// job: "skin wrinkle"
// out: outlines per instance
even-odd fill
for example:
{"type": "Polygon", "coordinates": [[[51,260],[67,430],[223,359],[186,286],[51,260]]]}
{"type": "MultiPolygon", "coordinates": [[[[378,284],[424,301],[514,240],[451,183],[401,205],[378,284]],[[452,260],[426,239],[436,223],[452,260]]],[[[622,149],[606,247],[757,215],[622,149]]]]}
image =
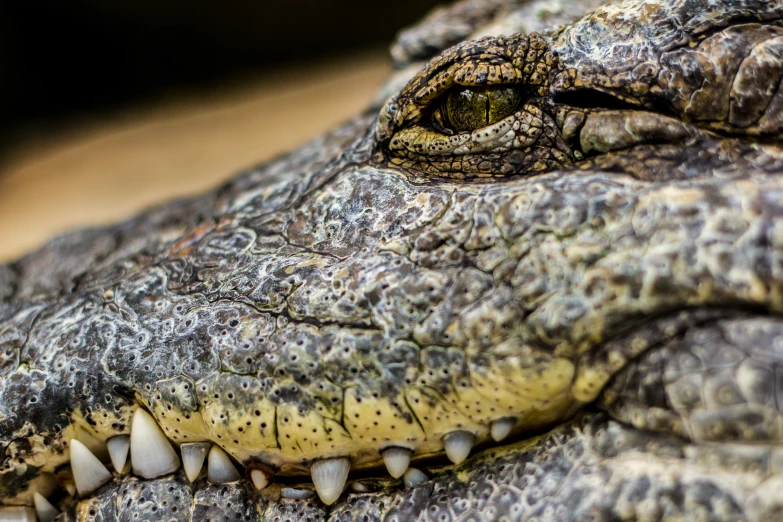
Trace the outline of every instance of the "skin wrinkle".
{"type": "Polygon", "coordinates": [[[755,123],[767,112],[774,97],[780,93],[780,84],[783,77],[783,71],[778,67],[778,75],[774,74],[776,66],[783,60],[783,53],[780,48],[783,43],[783,37],[778,37],[764,42],[756,46],[753,53],[744,59],[740,67],[740,71],[732,87],[731,95],[732,101],[730,109],[730,119],[732,123],[738,126],[755,123]],[[742,75],[755,64],[760,68],[764,65],[769,66],[770,70],[764,72],[763,76],[772,79],[766,91],[757,96],[758,106],[745,107],[746,103],[753,101],[752,95],[745,96],[745,92],[751,89],[743,83],[749,79],[753,84],[760,71],[753,69],[756,74],[742,75]],[[769,56],[762,56],[769,46],[769,56]],[[754,52],[761,48],[761,52],[754,52]],[[748,119],[748,115],[755,119],[748,119]]]}
{"type": "MultiPolygon", "coordinates": [[[[181,472],[150,481],[119,475],[86,499],[55,498],[71,520],[161,519],[202,520],[212,518],[346,520],[510,520],[651,519],[774,520],[780,512],[781,469],[770,464],[783,436],[783,418],[772,378],[778,370],[782,325],[783,161],[777,129],[760,141],[754,129],[727,127],[728,120],[693,119],[677,107],[659,114],[655,97],[667,102],[714,73],[701,68],[692,83],[668,56],[678,48],[742,63],[752,48],[725,44],[727,34],[775,32],[780,2],[714,2],[706,6],[676,0],[625,0],[542,36],[487,37],[444,50],[380,110],[365,114],[275,162],[250,170],[209,196],[151,210],[126,224],[60,239],[0,274],[0,412],[0,496],[4,503],[26,502],[46,477],[34,469],[69,477],[67,443],[80,428],[100,439],[130,432],[130,416],[139,406],[150,412],[173,443],[211,440],[247,469],[260,466],[274,475],[270,488],[254,492],[246,474],[235,484],[188,483],[181,472]],[[517,53],[519,71],[509,76],[522,91],[538,90],[523,114],[541,114],[535,149],[494,152],[491,136],[483,152],[438,162],[424,151],[394,149],[394,137],[409,131],[427,140],[438,131],[430,120],[447,88],[432,79],[482,84],[484,76],[472,75],[506,52],[517,53]],[[308,465],[319,459],[347,456],[367,493],[346,492],[328,509],[319,500],[282,498],[281,486],[307,484],[308,465]],[[430,480],[412,489],[385,477],[379,451],[394,444],[414,449],[414,465],[425,468],[430,480]],[[476,455],[459,465],[443,465],[443,437],[464,430],[477,437],[476,455]],[[497,445],[488,436],[491,421],[514,417],[513,437],[497,445]],[[622,109],[604,108],[593,90],[635,102],[622,109]],[[728,23],[753,7],[765,24],[728,23]],[[536,161],[553,161],[540,173],[536,161]],[[586,142],[607,145],[587,151],[586,142]]],[[[486,20],[503,11],[488,7],[485,15],[470,14],[471,20],[486,20]]],[[[713,75],[727,93],[736,77],[713,75]]],[[[470,0],[441,15],[460,17],[470,0]]]]}

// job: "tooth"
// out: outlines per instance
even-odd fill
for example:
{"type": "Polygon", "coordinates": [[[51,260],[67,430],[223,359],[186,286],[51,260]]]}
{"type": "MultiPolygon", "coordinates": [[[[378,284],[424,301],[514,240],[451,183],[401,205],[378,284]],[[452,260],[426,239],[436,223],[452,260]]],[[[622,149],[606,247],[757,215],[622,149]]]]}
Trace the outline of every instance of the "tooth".
{"type": "Polygon", "coordinates": [[[498,419],[492,422],[490,430],[492,438],[497,442],[500,442],[508,436],[516,423],[516,419],[512,417],[506,417],[504,418],[498,419]]]}
{"type": "Polygon", "coordinates": [[[406,488],[412,488],[419,484],[424,482],[428,480],[427,475],[423,473],[423,472],[416,468],[408,468],[408,469],[403,476],[403,481],[406,488]]]}
{"type": "Polygon", "coordinates": [[[59,510],[52,505],[44,496],[37,492],[36,491],[33,495],[35,507],[39,522],[51,522],[59,514],[59,510]]]}
{"type": "Polygon", "coordinates": [[[262,470],[258,469],[253,469],[250,473],[251,479],[255,487],[258,491],[262,490],[269,485],[269,478],[266,472],[262,470]]]}
{"type": "Polygon", "coordinates": [[[314,496],[314,492],[310,489],[285,487],[280,490],[281,497],[291,499],[295,499],[302,500],[311,498],[314,496]]]}
{"type": "Polygon", "coordinates": [[[239,480],[241,476],[226,453],[218,445],[213,445],[209,453],[208,460],[208,481],[215,484],[220,484],[232,482],[239,480]]]}
{"type": "Polygon", "coordinates": [[[74,496],[76,493],[76,488],[75,484],[72,480],[64,479],[62,482],[62,486],[63,486],[70,496],[74,496]]]}
{"type": "Polygon", "coordinates": [[[370,490],[364,483],[357,481],[352,481],[350,484],[350,489],[354,492],[361,493],[365,493],[370,491],[370,490]]]}
{"type": "Polygon", "coordinates": [[[130,442],[130,439],[128,435],[118,435],[108,439],[106,443],[112,464],[116,472],[121,473],[126,464],[130,442]]]}
{"type": "Polygon", "coordinates": [[[79,494],[82,497],[92,492],[113,478],[111,474],[98,458],[94,456],[86,446],[76,439],[72,439],[70,445],[70,457],[71,467],[75,484],[79,494]]]}
{"type": "Polygon", "coordinates": [[[131,460],[134,474],[149,479],[155,478],[176,471],[180,464],[179,459],[171,444],[150,414],[140,408],[133,414],[130,443],[131,460]]]}
{"type": "Polygon", "coordinates": [[[389,473],[394,478],[398,478],[402,476],[408,468],[411,459],[412,451],[408,449],[399,447],[390,447],[382,451],[383,459],[389,473]]]}
{"type": "Polygon", "coordinates": [[[36,516],[35,512],[32,508],[16,506],[12,507],[4,507],[0,506],[0,522],[36,522],[36,516]]]}
{"type": "Polygon", "coordinates": [[[311,472],[311,477],[317,493],[324,504],[330,505],[338,499],[344,488],[350,469],[350,459],[343,457],[337,457],[313,462],[310,468],[311,472]]]}
{"type": "Polygon", "coordinates": [[[211,443],[185,443],[180,446],[182,457],[182,461],[185,473],[189,481],[192,482],[196,480],[201,472],[205,458],[210,449],[211,443]]]}
{"type": "Polygon", "coordinates": [[[475,440],[475,438],[473,434],[469,432],[460,430],[449,433],[443,439],[445,451],[449,459],[455,464],[460,464],[466,459],[470,452],[475,440]]]}

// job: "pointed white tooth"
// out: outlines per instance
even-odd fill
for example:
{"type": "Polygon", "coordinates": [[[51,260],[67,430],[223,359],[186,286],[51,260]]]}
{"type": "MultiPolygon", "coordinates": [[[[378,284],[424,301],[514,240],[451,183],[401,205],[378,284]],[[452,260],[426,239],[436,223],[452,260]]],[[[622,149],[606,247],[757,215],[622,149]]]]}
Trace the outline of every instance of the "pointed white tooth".
{"type": "Polygon", "coordinates": [[[197,479],[201,472],[205,458],[211,447],[210,443],[198,442],[200,443],[185,443],[180,446],[182,457],[182,461],[185,473],[191,483],[197,479]]]}
{"type": "Polygon", "coordinates": [[[284,487],[280,489],[281,497],[284,498],[302,500],[312,498],[315,494],[312,489],[284,487]]]}
{"type": "Polygon", "coordinates": [[[131,427],[130,444],[131,460],[134,474],[144,478],[151,479],[176,471],[180,464],[179,459],[171,444],[151,415],[139,407],[134,414],[131,427]]]}
{"type": "Polygon", "coordinates": [[[92,492],[107,482],[112,479],[112,475],[96,456],[95,457],[85,445],[76,439],[72,439],[70,445],[70,456],[71,468],[76,488],[80,496],[85,496],[92,492]]]}
{"type": "Polygon", "coordinates": [[[76,489],[75,482],[71,480],[62,480],[62,485],[68,493],[70,496],[74,496],[76,493],[76,489]]]}
{"type": "Polygon", "coordinates": [[[402,476],[408,468],[411,459],[412,451],[406,448],[396,447],[390,447],[382,451],[383,459],[389,473],[394,478],[398,478],[402,476]]]}
{"type": "Polygon", "coordinates": [[[423,472],[416,468],[408,468],[408,469],[403,476],[403,481],[406,488],[412,488],[419,484],[424,482],[428,480],[427,475],[423,473],[423,472]]]}
{"type": "Polygon", "coordinates": [[[51,522],[59,514],[59,510],[52,505],[44,496],[37,492],[33,495],[35,507],[39,522],[51,522]]]}
{"type": "Polygon", "coordinates": [[[516,423],[516,419],[512,417],[506,417],[495,420],[491,424],[490,430],[492,438],[497,442],[500,442],[510,434],[516,423]]]}
{"type": "Polygon", "coordinates": [[[344,488],[350,469],[350,462],[349,458],[339,457],[316,461],[311,466],[311,475],[316,491],[323,503],[330,505],[338,499],[344,488]]]}
{"type": "Polygon", "coordinates": [[[130,437],[127,435],[118,435],[108,439],[106,443],[112,464],[116,472],[122,473],[126,463],[130,444],[130,437]]]}
{"type": "Polygon", "coordinates": [[[350,489],[354,492],[360,493],[364,493],[369,492],[369,488],[363,483],[358,481],[352,481],[350,484],[350,489]]]}
{"type": "Polygon", "coordinates": [[[265,489],[269,484],[269,478],[266,472],[262,470],[258,469],[254,469],[250,471],[250,476],[255,488],[259,491],[265,489]]]}
{"type": "Polygon", "coordinates": [[[13,507],[0,507],[0,522],[36,522],[36,516],[35,511],[29,507],[11,506],[13,507]]]}
{"type": "Polygon", "coordinates": [[[470,452],[474,443],[475,439],[474,435],[469,432],[460,430],[449,433],[443,439],[445,452],[450,460],[455,464],[460,464],[466,459],[470,452]]]}
{"type": "Polygon", "coordinates": [[[220,484],[232,482],[239,480],[241,476],[232,462],[223,449],[216,445],[213,445],[209,452],[207,477],[209,482],[216,484],[220,484]]]}

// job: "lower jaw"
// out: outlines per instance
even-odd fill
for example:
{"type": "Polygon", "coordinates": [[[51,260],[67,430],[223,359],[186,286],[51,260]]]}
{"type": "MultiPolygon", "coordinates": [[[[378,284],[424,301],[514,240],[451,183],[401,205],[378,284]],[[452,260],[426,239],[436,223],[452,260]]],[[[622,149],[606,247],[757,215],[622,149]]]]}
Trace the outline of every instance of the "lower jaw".
{"type": "MultiPolygon", "coordinates": [[[[176,470],[151,479],[145,479],[137,473],[133,473],[130,457],[119,472],[108,472],[112,467],[108,461],[103,464],[108,476],[91,491],[77,491],[78,481],[74,476],[80,465],[62,466],[53,474],[42,473],[28,483],[26,490],[44,493],[42,503],[49,504],[52,509],[74,514],[78,520],[99,520],[98,515],[116,504],[113,499],[127,496],[125,510],[133,514],[133,506],[145,500],[144,491],[167,491],[175,497],[191,497],[193,502],[201,495],[211,495],[218,489],[226,495],[242,497],[242,503],[251,506],[261,503],[305,503],[311,506],[325,506],[333,502],[318,502],[318,489],[304,473],[297,475],[273,475],[267,467],[243,467],[235,463],[217,446],[211,446],[222,455],[222,465],[217,458],[218,466],[229,466],[234,475],[213,473],[210,450],[205,451],[204,465],[193,477],[178,462],[176,470]]],[[[459,473],[473,474],[490,455],[519,451],[534,446],[540,437],[520,439],[520,435],[515,435],[516,441],[501,446],[491,441],[483,441],[471,449],[474,455],[459,465],[452,464],[442,451],[416,455],[404,475],[392,479],[381,461],[365,462],[360,466],[351,466],[350,474],[335,499],[339,504],[357,495],[396,495],[430,481],[431,477],[443,477],[459,473]]],[[[0,507],[0,518],[24,515],[23,508],[0,507]]],[[[175,507],[173,502],[160,496],[155,503],[175,507]]],[[[78,454],[81,449],[74,450],[72,441],[71,455],[78,454]]],[[[20,495],[19,500],[28,503],[32,503],[20,495]]],[[[39,520],[46,521],[45,516],[39,516],[39,520]]]]}
{"type": "MultiPolygon", "coordinates": [[[[365,508],[373,501],[383,503],[383,499],[398,498],[431,490],[432,481],[447,481],[451,477],[467,477],[479,475],[488,464],[502,458],[523,453],[540,444],[547,435],[536,435],[501,446],[485,443],[475,447],[475,454],[459,465],[454,465],[441,453],[416,458],[403,477],[391,478],[382,465],[352,470],[338,499],[332,507],[319,501],[312,480],[303,476],[275,476],[272,483],[259,483],[252,472],[260,468],[239,469],[239,479],[223,483],[212,482],[207,463],[194,481],[190,481],[182,467],[172,473],[153,479],[144,479],[129,473],[129,464],[122,473],[114,473],[110,480],[82,498],[63,489],[50,494],[48,500],[55,509],[71,515],[64,520],[160,520],[223,520],[221,514],[232,520],[268,520],[261,515],[266,510],[295,513],[301,516],[290,520],[306,520],[305,512],[312,513],[313,521],[327,519],[327,513],[347,509],[352,512],[357,502],[365,508]]],[[[20,508],[0,507],[0,520],[5,520],[4,515],[20,508]]],[[[72,480],[68,473],[61,473],[59,479],[72,480]]]]}
{"type": "Polygon", "coordinates": [[[576,520],[592,513],[591,519],[642,519],[659,511],[679,520],[695,520],[707,513],[717,516],[728,508],[733,520],[763,520],[764,513],[775,513],[777,495],[758,485],[769,482],[764,470],[739,471],[692,458],[690,449],[694,445],[676,437],[638,430],[607,419],[606,415],[590,410],[546,433],[480,452],[459,466],[418,462],[426,476],[421,483],[405,485],[404,480],[353,473],[338,500],[329,507],[318,501],[309,484],[292,476],[258,491],[246,476],[227,484],[211,484],[204,474],[192,483],[180,472],[152,480],[140,480],[130,475],[117,476],[80,502],[69,496],[56,497],[58,507],[70,514],[64,520],[171,520],[178,521],[229,520],[275,521],[298,520],[323,521],[327,520],[354,521],[472,520],[481,522],[506,519],[510,520],[576,520]]]}
{"type": "MultiPolygon", "coordinates": [[[[302,476],[312,472],[313,463],[331,461],[337,466],[340,461],[348,461],[352,476],[371,477],[389,475],[383,468],[385,462],[391,475],[399,478],[409,462],[389,463],[386,453],[391,449],[409,451],[415,465],[447,462],[446,455],[453,462],[459,464],[470,454],[519,434],[523,427],[528,433],[537,426],[551,426],[570,416],[574,404],[567,390],[558,395],[562,400],[550,398],[547,409],[523,415],[500,416],[475,431],[462,424],[430,433],[413,445],[404,441],[360,438],[329,453],[315,454],[302,454],[300,460],[275,462],[264,450],[257,454],[242,447],[238,439],[229,444],[195,443],[168,438],[170,426],[159,426],[149,413],[139,408],[125,412],[124,421],[126,426],[134,425],[129,434],[112,435],[105,442],[91,435],[76,422],[60,433],[57,441],[45,450],[36,452],[14,469],[7,470],[1,475],[3,504],[33,504],[33,491],[54,498],[59,498],[57,483],[73,497],[77,491],[81,497],[87,497],[107,482],[121,480],[134,480],[126,476],[131,472],[138,478],[151,479],[178,473],[185,458],[184,446],[205,446],[196,470],[187,474],[191,481],[198,481],[197,476],[210,474],[207,453],[216,452],[216,466],[222,465],[223,473],[215,472],[215,483],[234,482],[233,475],[243,476],[248,483],[254,470],[265,475],[266,479],[287,484],[301,482],[302,476]],[[74,465],[74,440],[86,447],[85,451],[77,448],[92,464],[74,465]],[[148,420],[146,429],[136,430],[136,417],[142,413],[148,420]],[[92,474],[100,478],[88,480],[89,486],[79,487],[80,478],[92,474]],[[116,446],[125,452],[119,457],[109,455],[116,446]],[[152,462],[152,471],[142,462],[144,453],[149,454],[147,461],[152,462]],[[173,463],[169,466],[160,466],[155,460],[167,460],[173,463]],[[19,477],[17,471],[28,469],[26,477],[19,477]],[[138,451],[133,449],[134,438],[139,438],[138,451]],[[155,436],[135,436],[145,432],[154,432],[155,436]],[[496,429],[507,421],[506,429],[496,429]],[[71,460],[69,467],[68,456],[69,443],[71,460]],[[391,472],[396,465],[398,473],[391,472]]],[[[550,373],[544,372],[539,378],[544,380],[550,373]]],[[[102,432],[94,427],[95,435],[102,432]]]]}

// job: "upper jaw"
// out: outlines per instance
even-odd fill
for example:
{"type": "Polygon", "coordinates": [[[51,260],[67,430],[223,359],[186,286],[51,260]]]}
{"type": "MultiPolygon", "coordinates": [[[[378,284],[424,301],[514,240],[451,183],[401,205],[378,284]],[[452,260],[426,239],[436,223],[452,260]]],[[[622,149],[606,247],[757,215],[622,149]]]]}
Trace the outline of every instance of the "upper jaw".
{"type": "MultiPolygon", "coordinates": [[[[285,256],[285,267],[303,263],[310,277],[300,279],[295,268],[285,313],[260,311],[229,301],[182,309],[181,316],[152,311],[163,298],[185,303],[189,296],[172,294],[165,283],[166,273],[157,267],[140,270],[135,279],[115,285],[111,303],[138,322],[173,326],[169,337],[143,336],[128,323],[100,333],[102,352],[95,368],[78,370],[106,381],[113,411],[107,418],[93,414],[94,426],[77,407],[69,419],[99,438],[127,434],[138,403],[152,410],[167,436],[179,443],[206,439],[218,442],[241,463],[294,471],[320,459],[353,455],[353,465],[380,464],[380,451],[409,441],[372,442],[372,426],[360,419],[331,451],[301,450],[310,420],[284,399],[276,418],[246,396],[261,397],[264,404],[292,382],[279,377],[276,366],[263,369],[266,382],[240,368],[247,357],[239,357],[250,334],[266,339],[251,346],[288,346],[287,350],[270,349],[253,363],[273,364],[269,356],[298,356],[297,361],[277,360],[288,376],[297,376],[312,358],[309,351],[333,346],[319,371],[329,371],[334,389],[317,391],[318,379],[310,381],[316,398],[334,392],[349,415],[375,412],[391,388],[412,405],[415,398],[428,400],[404,381],[407,377],[448,397],[449,384],[468,368],[471,373],[502,376],[515,385],[506,390],[514,408],[537,404],[538,416],[518,417],[518,428],[556,422],[593,398],[612,373],[599,373],[585,357],[631,322],[685,308],[735,306],[780,313],[783,275],[758,268],[775,265],[781,251],[779,227],[783,189],[779,176],[753,171],[672,182],[644,182],[605,172],[560,172],[491,184],[410,184],[403,173],[370,168],[346,169],[317,195],[335,220],[337,212],[355,212],[357,208],[384,208],[401,198],[419,203],[400,233],[392,238],[383,222],[362,223],[365,245],[349,254],[339,242],[340,258],[327,250],[328,220],[298,234],[294,243],[307,250],[319,249],[317,264],[310,258],[285,256]],[[141,356],[183,357],[198,347],[187,341],[212,312],[222,317],[221,328],[200,329],[196,339],[225,339],[214,345],[199,341],[204,356],[198,365],[218,363],[237,370],[194,378],[186,373],[199,370],[177,363],[171,375],[154,376],[144,371],[145,359],[129,360],[133,343],[145,342],[141,356]],[[249,422],[260,431],[263,422],[301,440],[295,452],[233,431],[249,422]],[[512,391],[521,379],[534,387],[547,382],[546,394],[518,396],[512,391]],[[369,364],[371,354],[387,339],[393,358],[369,364]],[[453,371],[447,378],[414,371],[423,360],[427,369],[453,371]],[[380,380],[361,377],[385,368],[401,370],[380,380]],[[349,309],[346,289],[369,300],[349,309]],[[411,331],[398,318],[412,306],[411,331]],[[350,347],[348,357],[337,356],[334,346],[350,347]],[[134,291],[139,284],[148,289],[142,301],[134,291]],[[118,383],[134,391],[132,395],[116,393],[118,383]],[[339,313],[344,325],[323,322],[339,313]],[[362,373],[351,372],[356,361],[362,363],[362,373]],[[360,427],[368,435],[352,436],[360,427]],[[420,354],[408,361],[407,352],[420,354]],[[341,288],[326,283],[339,280],[341,288]],[[344,396],[342,386],[354,391],[344,396]]],[[[454,396],[463,426],[481,440],[489,439],[492,416],[479,417],[460,402],[478,391],[469,387],[454,396]]],[[[17,443],[18,453],[50,471],[67,460],[60,452],[75,433],[68,429],[55,436],[51,452],[29,453],[17,443]]],[[[458,427],[450,421],[428,424],[427,441],[412,444],[420,455],[442,451],[445,437],[458,427]]],[[[104,314],[84,306],[95,297],[89,293],[71,299],[82,329],[104,314]]],[[[31,338],[38,339],[51,327],[67,337],[78,330],[58,329],[64,315],[41,315],[31,338]]],[[[43,426],[28,426],[42,441],[53,434],[43,426]]],[[[233,282],[248,267],[238,267],[225,278],[233,282]]],[[[39,408],[51,410],[51,402],[42,394],[39,408]]],[[[16,378],[26,382],[34,373],[20,372],[16,378]]],[[[62,356],[55,349],[51,363],[57,365],[62,356]]],[[[383,404],[382,414],[400,411],[383,404]]],[[[154,368],[170,372],[171,362],[154,368]]],[[[58,387],[47,382],[46,394],[58,387]]],[[[395,219],[393,212],[377,218],[395,219]]],[[[4,400],[13,400],[6,387],[4,400]]],[[[267,283],[277,277],[271,269],[267,283]]]]}

